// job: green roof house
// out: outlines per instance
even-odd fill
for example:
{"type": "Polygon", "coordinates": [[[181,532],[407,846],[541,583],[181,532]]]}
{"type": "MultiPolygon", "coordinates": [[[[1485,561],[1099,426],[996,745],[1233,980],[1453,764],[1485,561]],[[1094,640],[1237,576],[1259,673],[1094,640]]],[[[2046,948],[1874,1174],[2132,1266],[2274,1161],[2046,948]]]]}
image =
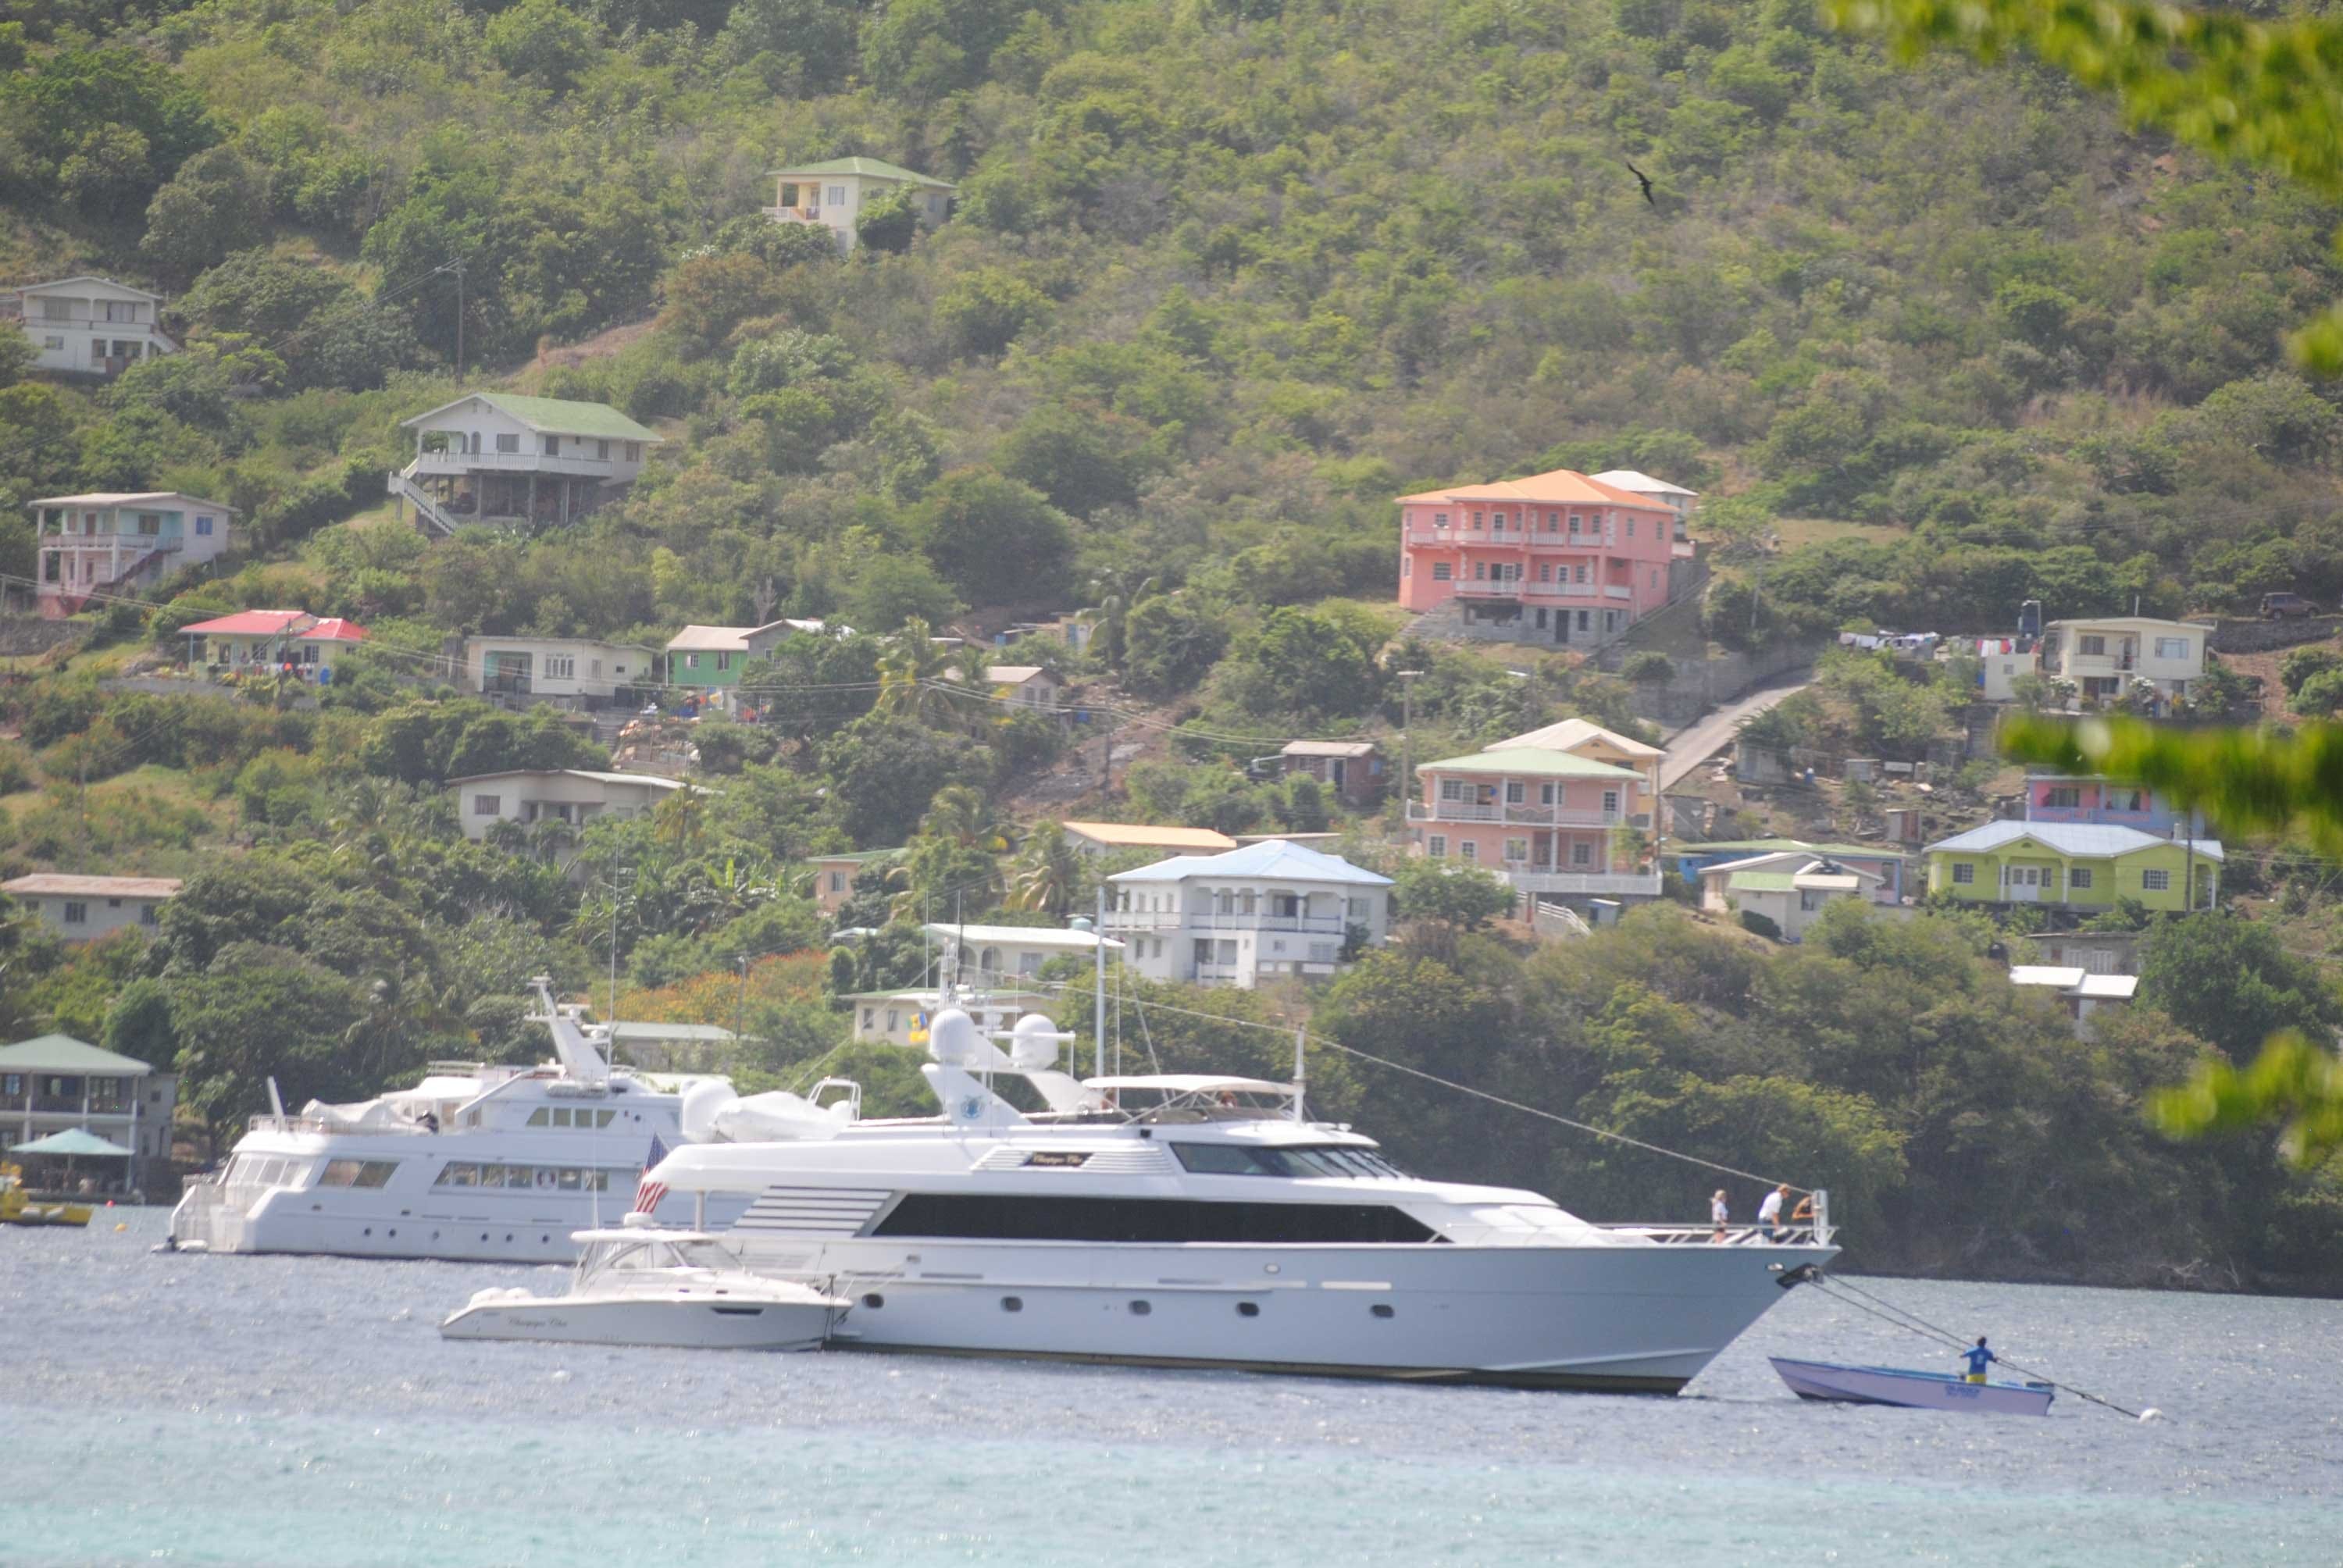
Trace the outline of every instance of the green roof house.
{"type": "Polygon", "coordinates": [[[859,241],[858,224],[864,208],[877,196],[900,189],[909,189],[921,226],[934,227],[948,218],[955,186],[876,158],[851,156],[789,166],[767,172],[775,184],[775,204],[762,210],[776,222],[820,225],[832,232],[842,252],[850,252],[859,241]]]}
{"type": "MultiPolygon", "coordinates": [[[[0,1147],[12,1148],[61,1133],[82,1131],[130,1151],[131,1158],[120,1165],[101,1159],[79,1169],[104,1191],[156,1189],[167,1170],[177,1074],[64,1035],[53,1033],[0,1047],[0,1147]]],[[[62,1167],[52,1172],[27,1170],[28,1176],[62,1175],[62,1167]]]]}
{"type": "Polygon", "coordinates": [[[1466,861],[1500,875],[1523,895],[1614,899],[1657,897],[1661,873],[1644,863],[1629,829],[1649,822],[1653,799],[1650,776],[1640,769],[1539,745],[1510,745],[1422,764],[1415,769],[1420,794],[1407,808],[1412,849],[1427,858],[1466,861]]]}
{"type": "Polygon", "coordinates": [[[558,528],[581,518],[632,483],[661,437],[607,404],[478,391],[404,421],[401,427],[416,434],[415,459],[389,476],[388,488],[402,516],[410,505],[426,538],[445,538],[464,523],[489,521],[558,528]]]}

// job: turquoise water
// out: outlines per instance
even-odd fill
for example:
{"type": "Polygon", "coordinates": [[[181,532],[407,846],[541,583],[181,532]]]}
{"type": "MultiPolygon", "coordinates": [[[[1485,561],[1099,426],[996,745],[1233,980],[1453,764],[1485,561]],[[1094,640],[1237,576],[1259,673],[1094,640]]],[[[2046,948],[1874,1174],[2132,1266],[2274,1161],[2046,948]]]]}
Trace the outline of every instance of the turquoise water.
{"type": "Polygon", "coordinates": [[[486,1283],[545,1283],[555,1271],[323,1260],[149,1256],[163,1216],[139,1212],[124,1231],[0,1232],[0,1332],[10,1349],[0,1408],[13,1443],[0,1513],[0,1563],[752,1564],[809,1557],[874,1563],[2306,1563],[2343,1562],[2343,1380],[2334,1366],[2343,1308],[2323,1302],[2018,1287],[1868,1282],[1926,1317],[1982,1331],[2027,1365],[2169,1417],[2142,1425],[2064,1398],[2045,1421],[1801,1405],[1780,1387],[1764,1353],[1938,1365],[1929,1347],[1811,1292],[1795,1292],[1678,1400],[1529,1393],[853,1354],[787,1357],[441,1342],[436,1321],[486,1283]]]}

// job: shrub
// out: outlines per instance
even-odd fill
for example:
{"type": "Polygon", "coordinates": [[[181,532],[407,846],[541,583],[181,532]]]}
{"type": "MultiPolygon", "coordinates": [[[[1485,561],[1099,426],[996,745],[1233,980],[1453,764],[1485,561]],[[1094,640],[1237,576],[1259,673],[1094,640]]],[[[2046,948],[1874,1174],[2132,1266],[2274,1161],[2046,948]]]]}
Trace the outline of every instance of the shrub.
{"type": "Polygon", "coordinates": [[[1783,933],[1777,923],[1768,917],[1752,910],[1741,910],[1738,916],[1739,922],[1745,930],[1771,940],[1781,941],[1783,933]]]}
{"type": "Polygon", "coordinates": [[[1673,678],[1674,672],[1673,665],[1664,654],[1657,651],[1648,651],[1636,654],[1626,659],[1621,669],[1622,676],[1630,682],[1637,684],[1664,684],[1673,678]]]}

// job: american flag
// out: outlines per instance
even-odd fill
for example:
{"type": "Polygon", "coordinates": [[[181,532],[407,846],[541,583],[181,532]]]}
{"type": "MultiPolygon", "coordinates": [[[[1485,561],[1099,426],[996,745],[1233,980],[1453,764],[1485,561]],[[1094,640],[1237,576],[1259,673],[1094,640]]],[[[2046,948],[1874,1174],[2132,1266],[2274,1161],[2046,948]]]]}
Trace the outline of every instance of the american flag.
{"type": "Polygon", "coordinates": [[[650,1173],[667,1156],[668,1151],[655,1132],[646,1158],[642,1179],[639,1182],[633,1209],[635,1212],[653,1214],[667,1191],[666,1184],[649,1180],[650,1173]]]}

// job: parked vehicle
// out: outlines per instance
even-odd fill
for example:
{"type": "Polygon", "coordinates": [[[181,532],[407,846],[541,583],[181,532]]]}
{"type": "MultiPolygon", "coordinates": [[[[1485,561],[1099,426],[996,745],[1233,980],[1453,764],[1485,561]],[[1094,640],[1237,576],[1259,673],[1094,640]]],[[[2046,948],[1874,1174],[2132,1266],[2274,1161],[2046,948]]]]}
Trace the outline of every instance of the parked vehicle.
{"type": "Polygon", "coordinates": [[[2260,599],[2260,616],[2266,619],[2309,617],[2320,613],[2318,608],[2310,601],[2292,592],[2274,592],[2266,594],[2260,599]]]}

